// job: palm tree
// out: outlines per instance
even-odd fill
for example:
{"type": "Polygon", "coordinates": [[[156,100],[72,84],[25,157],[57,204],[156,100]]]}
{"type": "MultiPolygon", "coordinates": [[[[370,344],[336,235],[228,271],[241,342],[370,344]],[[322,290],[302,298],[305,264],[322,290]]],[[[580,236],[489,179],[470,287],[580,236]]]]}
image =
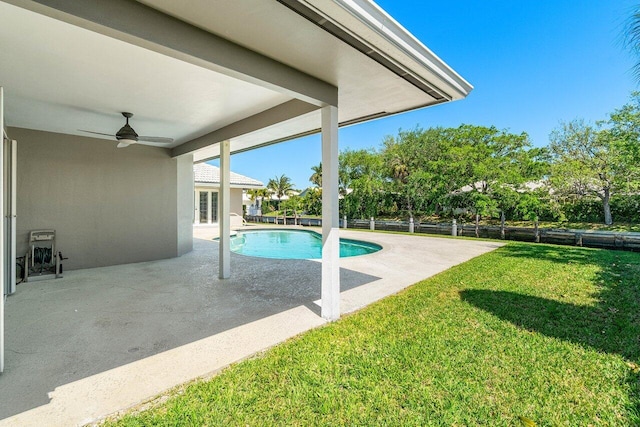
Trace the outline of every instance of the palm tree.
{"type": "Polygon", "coordinates": [[[638,59],[633,68],[635,79],[640,82],[640,5],[636,5],[633,9],[633,12],[626,25],[624,31],[624,43],[625,47],[632,51],[632,52],[638,59]]]}
{"type": "MultiPolygon", "coordinates": [[[[390,167],[391,176],[399,188],[405,187],[408,182],[410,173],[408,160],[402,152],[391,153],[388,163],[390,167]]],[[[408,191],[406,197],[407,208],[410,216],[412,217],[412,202],[408,191]]]]}
{"type": "MultiPolygon", "coordinates": [[[[311,166],[313,173],[308,180],[316,187],[320,189],[322,188],[322,161],[316,166],[311,166]]],[[[339,171],[339,175],[338,177],[339,181],[338,185],[339,185],[338,191],[341,196],[345,196],[347,193],[347,189],[349,181],[348,173],[341,168],[339,171]]]]}
{"type": "Polygon", "coordinates": [[[261,209],[264,201],[264,198],[268,196],[269,194],[268,190],[266,188],[262,188],[260,189],[249,189],[247,192],[248,196],[249,196],[251,201],[253,202],[257,200],[259,197],[260,201],[259,203],[256,207],[261,209]]]}
{"type": "Polygon", "coordinates": [[[293,190],[292,184],[290,178],[283,174],[279,177],[276,175],[274,179],[270,179],[267,185],[267,189],[274,193],[278,199],[278,212],[280,209],[281,198],[285,195],[289,194],[293,190]]]}
{"type": "Polygon", "coordinates": [[[247,194],[252,202],[255,202],[258,197],[259,197],[258,192],[261,190],[257,189],[249,189],[248,191],[247,189],[247,194]]]}
{"type": "Polygon", "coordinates": [[[321,162],[316,166],[312,166],[311,168],[313,172],[314,173],[310,176],[309,181],[315,186],[319,188],[322,186],[322,162],[321,162]]]}

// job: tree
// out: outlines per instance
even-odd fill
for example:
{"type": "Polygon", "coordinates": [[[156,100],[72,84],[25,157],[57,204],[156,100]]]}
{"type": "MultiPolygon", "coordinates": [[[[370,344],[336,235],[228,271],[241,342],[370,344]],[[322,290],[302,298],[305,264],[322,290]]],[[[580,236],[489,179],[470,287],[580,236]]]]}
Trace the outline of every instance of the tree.
{"type": "Polygon", "coordinates": [[[628,157],[627,160],[630,163],[640,161],[640,92],[636,91],[631,94],[629,102],[620,108],[611,113],[608,121],[599,123],[607,125],[618,149],[621,149],[623,154],[628,157]]]}
{"type": "Polygon", "coordinates": [[[293,188],[290,178],[283,174],[281,176],[270,179],[267,185],[267,189],[269,190],[274,194],[275,194],[278,200],[278,210],[280,210],[280,206],[282,197],[289,194],[293,188]]]}
{"type": "Polygon", "coordinates": [[[304,193],[302,202],[304,211],[309,215],[322,215],[322,189],[320,188],[313,187],[307,189],[304,193]]]}
{"type": "Polygon", "coordinates": [[[640,82],[640,5],[636,5],[633,10],[633,12],[626,25],[624,31],[624,44],[638,59],[633,68],[635,78],[640,82]]]}
{"type": "Polygon", "coordinates": [[[315,187],[320,188],[322,187],[322,164],[321,161],[318,165],[310,167],[314,173],[310,176],[309,180],[315,187]]]}
{"type": "Polygon", "coordinates": [[[432,128],[425,130],[400,131],[399,136],[385,138],[383,154],[390,179],[390,191],[399,195],[409,213],[430,211],[438,214],[443,208],[454,208],[453,200],[468,205],[458,207],[470,208],[482,215],[492,216],[499,210],[507,209],[503,204],[508,201],[513,206],[517,189],[528,181],[540,179],[546,169],[545,150],[532,148],[527,133],[514,134],[492,127],[462,125],[457,128],[432,128]],[[470,192],[469,197],[461,196],[461,192],[470,192]]]}
{"type": "Polygon", "coordinates": [[[444,137],[445,129],[441,128],[432,128],[425,130],[418,128],[408,131],[400,131],[396,137],[390,136],[386,137],[383,143],[382,157],[386,171],[386,190],[400,210],[405,210],[411,216],[416,212],[432,208],[444,181],[442,177],[438,175],[438,161],[449,141],[444,137]]]}
{"type": "Polygon", "coordinates": [[[339,162],[339,169],[340,193],[342,197],[342,209],[344,214],[351,218],[366,218],[378,215],[383,196],[384,180],[384,171],[382,157],[376,152],[372,150],[347,150],[340,153],[339,162]]]}
{"type": "Polygon", "coordinates": [[[289,210],[294,212],[294,216],[297,216],[299,211],[303,208],[304,204],[303,198],[299,196],[295,195],[293,195],[289,197],[289,199],[284,201],[282,205],[285,210],[289,210]]]}
{"type": "Polygon", "coordinates": [[[544,203],[542,198],[539,194],[531,193],[525,193],[519,199],[515,209],[521,218],[531,221],[533,221],[540,217],[540,213],[544,208],[544,203]]]}
{"type": "Polygon", "coordinates": [[[259,199],[259,203],[257,207],[261,208],[264,202],[264,198],[268,196],[269,195],[269,191],[265,188],[260,188],[262,189],[250,189],[247,191],[247,195],[249,196],[251,201],[253,202],[259,199]]]}
{"type": "MultiPolygon", "coordinates": [[[[605,224],[609,225],[613,223],[610,204],[611,196],[617,192],[630,192],[638,189],[640,182],[640,170],[630,142],[634,137],[624,131],[626,127],[614,112],[608,122],[601,122],[595,125],[589,125],[580,120],[565,123],[558,129],[552,132],[550,148],[553,157],[551,182],[559,194],[571,195],[578,198],[589,197],[596,197],[601,200],[605,224]]],[[[640,121],[640,113],[636,113],[640,121]]]]}
{"type": "Polygon", "coordinates": [[[457,137],[464,141],[467,148],[466,159],[469,163],[463,170],[468,170],[470,181],[466,185],[472,191],[473,210],[481,216],[490,217],[497,217],[501,212],[514,211],[522,193],[527,191],[527,184],[541,179],[547,171],[548,167],[547,150],[538,148],[532,148],[529,138],[526,133],[515,134],[493,127],[463,125],[456,130],[457,137]]]}

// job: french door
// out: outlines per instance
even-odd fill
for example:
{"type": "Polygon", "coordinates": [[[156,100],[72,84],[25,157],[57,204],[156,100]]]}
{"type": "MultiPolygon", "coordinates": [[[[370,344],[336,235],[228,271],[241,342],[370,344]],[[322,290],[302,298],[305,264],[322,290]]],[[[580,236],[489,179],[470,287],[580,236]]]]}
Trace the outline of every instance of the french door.
{"type": "Polygon", "coordinates": [[[208,192],[203,191],[199,191],[199,223],[207,223],[208,221],[208,192]]]}
{"type": "Polygon", "coordinates": [[[198,191],[198,206],[199,204],[198,214],[199,224],[216,223],[218,220],[218,192],[212,191],[198,191]]]}

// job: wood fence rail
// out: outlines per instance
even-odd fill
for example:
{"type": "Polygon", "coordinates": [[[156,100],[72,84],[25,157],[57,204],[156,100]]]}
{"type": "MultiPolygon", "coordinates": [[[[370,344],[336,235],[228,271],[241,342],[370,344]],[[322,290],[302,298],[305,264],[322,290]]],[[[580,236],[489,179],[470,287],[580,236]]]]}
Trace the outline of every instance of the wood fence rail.
{"type": "MultiPolygon", "coordinates": [[[[600,248],[636,251],[640,251],[640,232],[617,232],[597,230],[588,230],[520,227],[481,225],[478,228],[478,237],[483,238],[501,239],[504,232],[504,239],[508,240],[600,248]]],[[[318,218],[296,217],[298,218],[288,217],[247,216],[246,220],[250,222],[288,225],[321,226],[323,221],[318,218]]],[[[415,233],[443,235],[452,235],[453,222],[414,222],[413,227],[415,233]]],[[[374,220],[374,230],[410,232],[410,221],[388,221],[374,220]]],[[[457,236],[476,237],[476,226],[472,223],[459,223],[455,227],[457,236]]],[[[360,229],[371,229],[371,220],[347,220],[347,228],[360,229]]]]}

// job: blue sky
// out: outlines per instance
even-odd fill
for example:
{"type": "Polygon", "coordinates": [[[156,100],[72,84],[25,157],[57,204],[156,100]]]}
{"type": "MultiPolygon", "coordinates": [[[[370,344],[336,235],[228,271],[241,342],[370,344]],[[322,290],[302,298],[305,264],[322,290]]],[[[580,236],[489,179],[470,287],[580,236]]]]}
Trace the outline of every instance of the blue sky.
{"type": "MultiPolygon", "coordinates": [[[[562,122],[578,118],[594,121],[606,118],[607,114],[627,102],[630,92],[639,88],[630,71],[635,59],[622,45],[622,32],[636,0],[469,0],[461,1],[409,0],[377,0],[378,4],[476,88],[466,99],[341,129],[339,135],[339,149],[378,148],[386,135],[396,135],[399,129],[426,128],[433,126],[455,127],[463,123],[496,127],[516,133],[527,132],[535,146],[547,146],[549,133],[562,122]]],[[[231,156],[232,171],[266,182],[277,175],[285,174],[291,178],[297,189],[309,186],[310,167],[319,163],[321,156],[319,136],[312,136],[231,156]]]]}

